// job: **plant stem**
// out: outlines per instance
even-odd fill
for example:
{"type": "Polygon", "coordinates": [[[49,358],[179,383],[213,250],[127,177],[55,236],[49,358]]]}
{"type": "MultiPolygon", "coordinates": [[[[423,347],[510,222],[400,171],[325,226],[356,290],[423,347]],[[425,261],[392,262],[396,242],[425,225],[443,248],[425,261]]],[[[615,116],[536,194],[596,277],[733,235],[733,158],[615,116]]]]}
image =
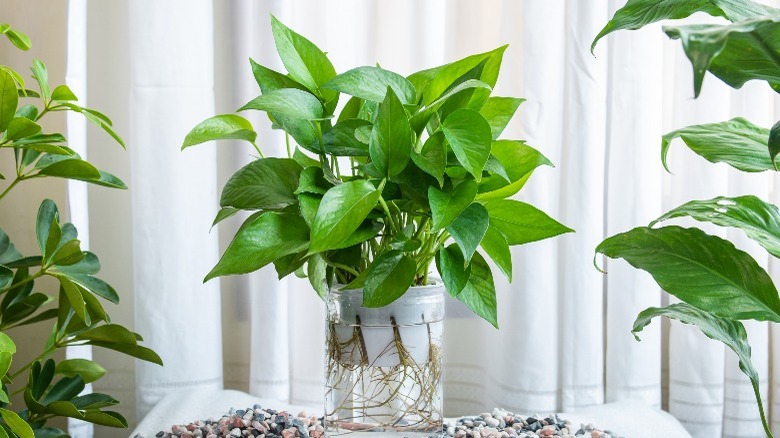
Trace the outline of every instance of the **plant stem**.
{"type": "Polygon", "coordinates": [[[265,156],[259,147],[255,142],[251,142],[251,143],[254,147],[256,151],[257,151],[261,158],[265,158],[265,156]]]}
{"type": "Polygon", "coordinates": [[[288,158],[292,158],[293,156],[291,149],[290,139],[289,138],[289,134],[285,132],[285,140],[288,157],[288,158]]]}
{"type": "Polygon", "coordinates": [[[398,230],[398,227],[394,220],[390,211],[387,204],[381,195],[380,194],[379,201],[379,202],[386,214],[388,221],[390,224],[392,229],[396,231],[398,230]]]}
{"type": "Polygon", "coordinates": [[[58,339],[50,348],[46,350],[37,357],[13,374],[9,375],[9,379],[13,380],[20,375],[30,368],[34,363],[43,359],[55,352],[60,346],[58,339]]]}
{"type": "Polygon", "coordinates": [[[0,289],[0,295],[4,294],[12,289],[18,287],[35,280],[35,279],[39,278],[44,275],[46,271],[45,267],[42,267],[40,271],[39,271],[33,275],[26,278],[16,283],[10,285],[3,289],[0,289]]]}

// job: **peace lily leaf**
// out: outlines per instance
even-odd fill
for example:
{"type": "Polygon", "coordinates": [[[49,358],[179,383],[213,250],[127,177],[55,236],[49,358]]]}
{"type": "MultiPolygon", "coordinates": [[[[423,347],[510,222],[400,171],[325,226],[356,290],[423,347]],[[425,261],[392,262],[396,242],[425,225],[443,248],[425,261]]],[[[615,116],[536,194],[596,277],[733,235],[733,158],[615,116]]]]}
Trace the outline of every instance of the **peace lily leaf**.
{"type": "Polygon", "coordinates": [[[323,135],[322,139],[325,152],[339,156],[369,156],[368,144],[361,141],[356,135],[357,130],[363,127],[371,128],[371,123],[365,120],[359,119],[348,119],[337,122],[337,124],[323,135]]]}
{"type": "Polygon", "coordinates": [[[295,119],[312,120],[321,119],[323,116],[323,107],[319,100],[313,95],[306,91],[290,88],[292,89],[282,89],[270,91],[255,98],[237,110],[242,111],[249,109],[259,110],[278,115],[288,116],[295,119]]]}
{"type": "Polygon", "coordinates": [[[369,152],[372,162],[382,174],[391,177],[401,172],[409,161],[412,148],[410,127],[406,112],[392,88],[388,87],[386,97],[379,107],[378,113],[372,130],[369,145],[369,152]]]}
{"type": "Polygon", "coordinates": [[[653,227],[656,223],[674,218],[689,217],[699,221],[712,223],[719,226],[736,228],[740,229],[776,257],[780,258],[780,212],[776,206],[765,202],[754,196],[749,195],[734,198],[720,197],[708,200],[695,200],[682,205],[666,213],[649,225],[653,227]]]}
{"type": "Polygon", "coordinates": [[[90,383],[96,381],[106,374],[106,370],[96,362],[85,359],[69,359],[61,362],[56,365],[55,372],[56,374],[63,375],[67,377],[78,375],[83,379],[84,383],[90,383]]]}
{"type": "Polygon", "coordinates": [[[488,228],[490,221],[490,217],[485,207],[478,203],[472,203],[445,229],[447,230],[463,252],[464,258],[468,264],[483,238],[488,228]]]}
{"type": "Polygon", "coordinates": [[[591,46],[591,52],[601,38],[615,31],[626,29],[634,30],[639,29],[649,24],[668,19],[680,19],[685,18],[697,12],[703,12],[715,16],[721,16],[733,21],[737,21],[759,15],[765,15],[776,10],[749,0],[736,1],[732,0],[629,0],[624,7],[618,10],[614,16],[595,38],[591,46]]]}
{"type": "Polygon", "coordinates": [[[18,103],[18,96],[16,86],[12,76],[4,70],[0,69],[0,132],[5,131],[14,117],[18,103]]]}
{"type": "Polygon", "coordinates": [[[773,164],[767,149],[769,130],[754,125],[746,119],[738,117],[724,122],[690,126],[673,131],[663,136],[662,141],[662,161],[668,172],[667,156],[672,140],[679,137],[692,151],[713,163],[723,162],[739,170],[747,172],[758,172],[773,169],[773,164]]]}
{"type": "Polygon", "coordinates": [[[52,97],[51,95],[52,100],[63,101],[77,101],[78,99],[72,91],[67,85],[62,84],[56,87],[52,92],[52,97]]]}
{"type": "Polygon", "coordinates": [[[466,263],[462,253],[457,244],[452,244],[446,247],[443,246],[436,254],[436,266],[441,276],[446,289],[451,296],[455,297],[461,292],[468,282],[471,271],[471,265],[466,263]]]}
{"type": "Polygon", "coordinates": [[[648,308],[640,313],[634,323],[632,331],[637,340],[639,340],[638,334],[648,325],[654,317],[663,316],[680,321],[685,324],[695,325],[709,338],[723,343],[738,356],[740,369],[751,381],[758,405],[760,414],[767,436],[771,436],[765,415],[759,387],[759,376],[751,361],[751,348],[748,342],[746,330],[741,322],[730,319],[718,317],[707,311],[703,311],[685,303],[678,303],[662,308],[648,308]]]}
{"type": "Polygon", "coordinates": [[[295,88],[303,90],[306,90],[306,87],[287,76],[258,64],[250,58],[251,68],[256,81],[260,87],[263,94],[276,90],[286,88],[295,88]]]}
{"type": "MultiPolygon", "coordinates": [[[[302,84],[313,92],[317,91],[320,87],[332,79],[336,74],[334,67],[323,52],[309,40],[290,29],[271,15],[272,31],[277,50],[284,65],[293,79],[302,84]]],[[[323,90],[322,94],[326,101],[332,99],[336,92],[329,90],[323,90]]]]}
{"type": "Polygon", "coordinates": [[[776,159],[776,157],[780,151],[780,120],[771,128],[769,135],[768,146],[771,160],[774,167],[774,170],[778,170],[776,159]]]}
{"type": "Polygon", "coordinates": [[[479,112],[469,109],[460,109],[451,113],[443,122],[442,129],[451,148],[461,165],[479,182],[482,177],[482,172],[490,154],[492,138],[491,130],[489,124],[479,112]]]}
{"type": "Polygon", "coordinates": [[[489,97],[480,111],[480,112],[488,122],[490,126],[492,134],[492,139],[495,140],[499,137],[510,121],[519,107],[526,99],[507,97],[489,97]]]}
{"type": "Polygon", "coordinates": [[[300,252],[307,248],[309,241],[309,228],[300,216],[286,215],[274,212],[267,212],[256,217],[240,228],[218,263],[206,277],[204,281],[220,276],[250,273],[257,270],[283,256],[300,252]]]}
{"type": "Polygon", "coordinates": [[[41,132],[41,126],[34,122],[24,117],[14,117],[7,126],[6,139],[11,140],[16,140],[22,138],[31,136],[41,132]]]}
{"type": "Polygon", "coordinates": [[[330,189],[323,197],[313,221],[311,228],[311,246],[308,250],[311,254],[337,248],[361,225],[369,213],[377,204],[381,191],[366,180],[355,180],[338,185],[330,189]]]}
{"type": "Polygon", "coordinates": [[[368,269],[363,290],[363,307],[373,308],[386,306],[398,299],[408,290],[415,278],[417,269],[415,261],[400,251],[393,250],[384,253],[377,257],[368,269]]]}
{"type": "Polygon", "coordinates": [[[480,245],[487,255],[491,258],[501,271],[511,283],[512,277],[512,262],[510,248],[504,235],[494,227],[488,227],[480,245]]]}
{"type": "Polygon", "coordinates": [[[419,153],[413,151],[411,155],[411,159],[418,168],[437,179],[439,186],[443,186],[444,182],[443,178],[446,166],[446,152],[444,135],[442,131],[438,131],[427,139],[419,153]]]}
{"type": "Polygon", "coordinates": [[[656,229],[641,227],[607,238],[595,250],[611,258],[622,258],[636,268],[647,271],[665,291],[698,308],[724,318],[780,321],[780,298],[770,277],[749,254],[735,248],[731,242],[705,233],[697,228],[682,228],[675,225],[656,229]]]}
{"type": "Polygon", "coordinates": [[[295,160],[280,158],[263,158],[254,161],[245,166],[235,173],[225,184],[220,200],[220,207],[232,207],[240,209],[255,209],[278,210],[282,209],[297,202],[295,192],[298,187],[302,167],[295,160]]]}
{"type": "Polygon", "coordinates": [[[234,114],[223,114],[208,119],[200,123],[187,134],[181,148],[182,150],[190,146],[213,140],[230,139],[234,139],[245,140],[251,143],[255,142],[257,135],[249,121],[242,117],[234,114]]]}
{"type": "Polygon", "coordinates": [[[378,102],[384,101],[388,87],[392,88],[396,95],[403,104],[412,105],[416,103],[416,92],[412,83],[402,76],[396,73],[377,67],[366,66],[358,67],[336,76],[322,87],[339,91],[343,93],[363,99],[378,102]]]}
{"type": "Polygon", "coordinates": [[[701,25],[665,26],[664,30],[670,38],[681,40],[685,52],[692,64],[694,76],[694,91],[697,98],[700,93],[705,74],[708,70],[731,87],[740,88],[746,82],[754,79],[767,81],[776,91],[780,91],[780,35],[780,15],[754,18],[727,25],[701,25]]]}
{"type": "Polygon", "coordinates": [[[0,414],[8,427],[9,427],[14,434],[20,438],[36,438],[29,424],[12,411],[4,409],[0,409],[0,414]]]}
{"type": "Polygon", "coordinates": [[[429,187],[428,194],[433,222],[431,227],[436,230],[449,226],[473,201],[477,192],[477,184],[472,180],[467,180],[447,192],[439,190],[434,187],[429,187]]]}
{"type": "Polygon", "coordinates": [[[480,253],[475,252],[470,264],[471,272],[468,281],[462,291],[454,297],[462,302],[476,314],[490,323],[498,329],[496,293],[492,273],[489,266],[480,253]]]}
{"type": "Polygon", "coordinates": [[[503,233],[509,245],[519,245],[545,239],[566,233],[573,232],[573,230],[563,225],[532,205],[519,201],[504,199],[490,200],[484,204],[490,216],[490,226],[503,233]]]}

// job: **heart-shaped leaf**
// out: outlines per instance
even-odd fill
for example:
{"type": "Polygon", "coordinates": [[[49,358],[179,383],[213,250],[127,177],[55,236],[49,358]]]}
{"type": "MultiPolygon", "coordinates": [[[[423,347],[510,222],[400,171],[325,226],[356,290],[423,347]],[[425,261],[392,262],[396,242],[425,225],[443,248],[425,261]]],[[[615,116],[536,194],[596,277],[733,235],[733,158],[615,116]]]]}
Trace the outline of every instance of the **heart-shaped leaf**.
{"type": "Polygon", "coordinates": [[[388,86],[385,98],[379,107],[377,116],[372,129],[369,145],[369,152],[372,162],[383,175],[390,177],[397,175],[405,168],[410,158],[412,148],[411,135],[411,130],[405,109],[393,90],[388,86]]]}
{"type": "Polygon", "coordinates": [[[482,173],[491,151],[492,134],[490,126],[483,116],[478,112],[470,109],[458,109],[450,114],[443,122],[442,129],[451,148],[461,165],[479,182],[482,177],[482,173]]]}
{"type": "Polygon", "coordinates": [[[367,270],[365,282],[363,289],[363,307],[373,308],[386,306],[398,299],[409,289],[416,276],[417,266],[412,258],[400,251],[392,250],[378,256],[367,270]]]}
{"type": "Polygon", "coordinates": [[[464,210],[460,214],[446,229],[457,243],[463,253],[466,263],[469,263],[476,250],[483,238],[489,226],[490,220],[489,214],[483,205],[478,203],[472,203],[464,210]]]}
{"type": "Polygon", "coordinates": [[[333,186],[323,197],[312,223],[311,230],[311,245],[309,249],[311,254],[337,248],[356,231],[366,218],[368,214],[376,205],[382,192],[366,180],[356,180],[333,186]]]}
{"type": "Polygon", "coordinates": [[[225,114],[212,117],[200,123],[187,134],[181,148],[182,150],[188,147],[208,141],[227,139],[234,139],[245,140],[254,144],[257,134],[249,121],[242,117],[234,114],[225,114]]]}
{"type": "Polygon", "coordinates": [[[336,76],[323,86],[323,88],[335,90],[366,100],[377,102],[382,102],[385,98],[388,87],[392,88],[394,92],[403,104],[411,105],[416,102],[416,90],[410,81],[398,74],[378,67],[364,66],[352,69],[336,76]]]}

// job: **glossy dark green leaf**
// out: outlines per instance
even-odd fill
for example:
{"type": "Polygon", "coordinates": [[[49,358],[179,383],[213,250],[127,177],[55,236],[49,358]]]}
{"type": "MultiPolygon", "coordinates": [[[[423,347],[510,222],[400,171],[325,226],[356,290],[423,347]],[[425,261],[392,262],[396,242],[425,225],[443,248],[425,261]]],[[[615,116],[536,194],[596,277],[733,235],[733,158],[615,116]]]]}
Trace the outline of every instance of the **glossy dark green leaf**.
{"type": "Polygon", "coordinates": [[[329,189],[333,187],[333,184],[325,178],[322,168],[316,167],[309,167],[302,170],[300,175],[298,187],[295,191],[295,195],[302,193],[309,193],[313,194],[324,195],[329,189]]]}
{"type": "Polygon", "coordinates": [[[309,167],[313,167],[320,166],[320,163],[316,160],[310,157],[303,152],[300,148],[296,148],[293,154],[293,159],[300,164],[303,168],[309,167]]]}
{"type": "Polygon", "coordinates": [[[440,190],[435,187],[429,187],[428,191],[428,195],[432,217],[432,228],[436,230],[449,226],[473,201],[477,193],[477,184],[472,180],[467,180],[448,191],[444,191],[440,190]]]}
{"type": "Polygon", "coordinates": [[[17,109],[18,101],[18,96],[15,82],[13,78],[9,73],[2,69],[0,69],[0,132],[5,131],[14,117],[17,109]]]}
{"type": "Polygon", "coordinates": [[[314,253],[337,248],[356,231],[366,218],[368,214],[377,204],[381,191],[366,180],[355,180],[338,185],[330,189],[323,197],[311,226],[311,245],[309,252],[314,253]]]}
{"type": "Polygon", "coordinates": [[[120,352],[128,355],[148,362],[157,364],[162,366],[163,364],[162,360],[157,353],[148,348],[138,345],[119,343],[114,343],[99,341],[89,341],[87,344],[120,352]]]}
{"type": "Polygon", "coordinates": [[[219,276],[243,274],[255,271],[283,256],[300,252],[306,249],[309,243],[309,230],[303,219],[299,216],[286,215],[273,212],[267,212],[256,217],[241,227],[226,250],[219,262],[206,277],[204,282],[219,276]]]}
{"type": "Polygon", "coordinates": [[[719,197],[708,200],[697,200],[686,203],[664,214],[650,225],[673,218],[690,217],[698,221],[712,223],[719,226],[737,228],[744,231],[746,235],[758,243],[774,256],[780,258],[780,212],[776,206],[751,195],[731,198],[719,197]]]}
{"type": "MultiPolygon", "coordinates": [[[[272,16],[272,31],[276,47],[280,57],[290,76],[313,92],[317,91],[320,87],[336,76],[335,69],[325,54],[314,44],[304,37],[290,29],[272,16]]],[[[322,93],[325,100],[331,100],[336,92],[329,90],[323,90],[322,93]]]]}
{"type": "Polygon", "coordinates": [[[224,207],[219,210],[212,223],[212,228],[221,222],[233,216],[241,210],[231,207],[224,207]]]}
{"type": "Polygon", "coordinates": [[[492,134],[492,139],[495,140],[499,137],[510,121],[516,112],[518,108],[525,100],[521,98],[507,97],[489,97],[480,111],[480,112],[488,122],[490,126],[492,134]]]}
{"type": "Polygon", "coordinates": [[[476,250],[483,238],[489,226],[491,220],[487,211],[483,205],[478,203],[472,203],[464,210],[457,217],[446,229],[461,249],[467,263],[470,261],[476,250]]]}
{"type": "Polygon", "coordinates": [[[336,76],[322,87],[334,90],[366,100],[377,102],[382,102],[385,98],[388,86],[392,89],[402,103],[410,105],[416,103],[416,90],[410,81],[398,74],[378,67],[365,66],[352,69],[336,76]]]}
{"type": "Polygon", "coordinates": [[[519,245],[549,238],[574,231],[563,225],[532,205],[520,201],[505,199],[490,200],[484,204],[490,216],[490,225],[504,234],[509,245],[519,245]]]}
{"type": "Polygon", "coordinates": [[[607,238],[595,250],[611,258],[622,258],[636,268],[647,271],[665,291],[698,308],[726,318],[780,321],[780,297],[770,277],[749,254],[735,248],[732,243],[719,237],[709,235],[696,228],[681,228],[674,225],[656,229],[641,227],[607,238]]]}
{"type": "Polygon", "coordinates": [[[479,112],[469,109],[459,109],[450,114],[443,122],[442,129],[451,148],[461,165],[479,182],[482,177],[482,172],[490,154],[492,138],[491,129],[487,121],[479,112]]]}
{"type": "Polygon", "coordinates": [[[776,161],[776,157],[780,151],[780,121],[777,121],[770,130],[769,135],[768,144],[767,144],[774,170],[778,170],[777,162],[776,161]]]}
{"type": "Polygon", "coordinates": [[[348,119],[339,121],[332,129],[323,134],[322,140],[324,147],[326,153],[341,156],[369,156],[368,144],[363,142],[356,137],[356,130],[365,127],[370,129],[371,123],[365,120],[359,119],[348,119]]]}
{"type": "Polygon", "coordinates": [[[490,323],[498,329],[496,292],[492,274],[489,266],[480,253],[475,252],[470,265],[471,271],[468,281],[461,292],[454,297],[462,302],[476,314],[490,323]]]}
{"type": "Polygon", "coordinates": [[[632,331],[637,340],[639,340],[638,334],[648,325],[654,317],[662,316],[698,327],[708,338],[721,342],[734,352],[739,357],[739,368],[750,379],[758,405],[762,422],[768,436],[772,436],[765,415],[760,393],[759,376],[751,361],[751,348],[748,342],[747,332],[741,322],[730,319],[718,317],[709,312],[701,310],[684,303],[678,303],[662,308],[648,308],[640,313],[634,323],[632,331]]]}
{"type": "Polygon", "coordinates": [[[58,248],[51,258],[53,264],[63,266],[71,265],[77,263],[82,260],[85,256],[84,252],[80,249],[80,240],[73,239],[58,248]]]}
{"type": "Polygon", "coordinates": [[[62,430],[52,427],[43,427],[35,430],[35,438],[69,438],[70,436],[62,430]]]}
{"type": "Polygon", "coordinates": [[[85,387],[84,381],[80,375],[75,375],[71,377],[65,377],[58,381],[47,393],[41,402],[45,405],[55,401],[66,401],[71,399],[83,391],[85,387]]]}
{"type": "Polygon", "coordinates": [[[685,18],[697,12],[703,12],[715,16],[721,16],[734,21],[742,20],[753,16],[773,13],[774,9],[749,0],[736,1],[732,0],[629,0],[622,8],[617,11],[613,17],[594,39],[591,46],[591,52],[601,38],[615,31],[626,29],[634,30],[639,29],[649,24],[664,20],[685,18]]]}
{"type": "MultiPolygon", "coordinates": [[[[49,234],[53,223],[59,224],[59,214],[56,204],[50,199],[44,200],[39,208],[36,225],[36,231],[39,248],[44,257],[48,255],[46,251],[47,249],[47,243],[50,239],[49,234]]],[[[55,241],[59,242],[59,236],[57,236],[55,241]]]]}
{"type": "Polygon", "coordinates": [[[227,181],[223,189],[220,201],[220,207],[232,207],[240,209],[255,209],[280,210],[297,202],[295,192],[298,187],[302,167],[295,160],[283,158],[261,158],[250,163],[239,170],[227,181]]]}
{"type": "Polygon", "coordinates": [[[446,151],[443,132],[439,131],[428,137],[419,153],[413,151],[411,155],[411,159],[418,168],[437,179],[440,187],[444,184],[443,178],[446,166],[446,151]]]}
{"type": "Polygon", "coordinates": [[[326,276],[327,265],[322,256],[318,254],[314,254],[309,259],[307,265],[307,275],[313,288],[320,298],[324,300],[328,292],[328,288],[326,276]]]}
{"type": "Polygon", "coordinates": [[[480,244],[480,246],[511,283],[512,280],[512,260],[509,246],[506,237],[494,227],[489,226],[480,244]]]}
{"type": "Polygon", "coordinates": [[[67,85],[63,84],[56,87],[52,92],[51,99],[58,101],[77,101],[78,99],[72,91],[67,85]]]}
{"type": "Polygon", "coordinates": [[[135,334],[123,326],[116,324],[105,324],[85,331],[77,335],[75,339],[80,340],[88,340],[106,342],[111,342],[131,344],[137,344],[137,339],[135,334]]]}
{"type": "Polygon", "coordinates": [[[694,152],[709,161],[714,163],[723,162],[737,169],[747,172],[758,172],[773,169],[773,164],[767,149],[769,130],[754,125],[746,119],[738,117],[724,122],[689,126],[670,132],[662,137],[662,162],[668,171],[667,156],[671,143],[675,138],[679,138],[694,152]]]}
{"type": "Polygon", "coordinates": [[[108,395],[99,393],[92,393],[79,396],[72,399],[71,402],[77,409],[86,410],[91,410],[118,405],[119,401],[108,395]]]}
{"type": "Polygon", "coordinates": [[[100,269],[100,262],[95,254],[87,251],[85,254],[85,258],[73,265],[65,266],[55,266],[51,268],[50,272],[55,273],[62,273],[70,277],[73,277],[79,275],[93,275],[98,273],[100,269]]]}
{"type": "Polygon", "coordinates": [[[111,411],[87,411],[84,415],[84,421],[100,425],[117,428],[128,428],[128,421],[119,413],[111,411]]]}
{"type": "Polygon", "coordinates": [[[468,282],[471,272],[471,264],[467,264],[463,256],[463,252],[459,248],[457,244],[452,244],[446,247],[442,246],[436,255],[435,262],[440,275],[447,291],[451,296],[455,297],[461,292],[468,282]]]}
{"type": "Polygon", "coordinates": [[[286,88],[297,88],[302,90],[306,90],[306,87],[287,76],[258,64],[250,58],[251,68],[256,81],[264,94],[271,91],[286,88]]]}
{"type": "Polygon", "coordinates": [[[224,114],[212,117],[200,123],[187,134],[181,148],[182,150],[190,146],[213,140],[234,139],[245,140],[254,144],[257,134],[249,121],[242,117],[234,114],[224,114]]]}
{"type": "Polygon", "coordinates": [[[6,264],[12,261],[17,260],[23,257],[21,253],[17,250],[11,241],[9,236],[0,228],[0,264],[6,264]]]}
{"type": "Polygon", "coordinates": [[[298,195],[299,209],[302,217],[307,225],[311,228],[322,200],[322,196],[308,193],[302,193],[298,195]]]}
{"type": "Polygon", "coordinates": [[[54,373],[68,377],[72,377],[79,374],[85,383],[90,383],[96,381],[106,374],[106,370],[96,362],[85,359],[67,359],[57,364],[54,373]]]}
{"type": "Polygon", "coordinates": [[[5,409],[0,409],[0,415],[13,433],[20,438],[35,438],[33,431],[28,423],[21,418],[15,412],[5,409]]]}
{"type": "Polygon", "coordinates": [[[12,270],[5,266],[0,265],[0,289],[4,288],[11,284],[14,276],[14,272],[12,270]]]}
{"type": "Polygon", "coordinates": [[[409,161],[412,148],[411,137],[411,130],[405,109],[393,90],[388,87],[384,101],[380,104],[375,122],[371,134],[369,145],[369,152],[372,162],[383,175],[391,177],[401,172],[409,161]]]}
{"type": "Polygon", "coordinates": [[[766,80],[776,91],[780,90],[780,15],[772,15],[744,20],[737,23],[725,25],[699,25],[665,26],[664,30],[670,38],[681,40],[685,52],[692,64],[694,80],[694,95],[699,96],[706,71],[710,72],[733,88],[739,88],[750,80],[766,80]]]}
{"type": "Polygon", "coordinates": [[[32,136],[41,132],[41,126],[34,122],[24,117],[14,117],[7,126],[6,139],[11,140],[17,140],[21,138],[32,136]]]}
{"type": "Polygon", "coordinates": [[[88,325],[90,322],[90,317],[87,313],[86,308],[86,304],[80,287],[74,283],[69,278],[63,277],[58,277],[62,290],[66,295],[70,304],[75,312],[76,316],[86,323],[88,325]]]}
{"type": "Polygon", "coordinates": [[[388,305],[398,299],[411,287],[416,275],[417,267],[414,259],[400,251],[392,250],[378,256],[367,270],[366,279],[363,288],[363,306],[370,308],[382,307],[388,305]]]}
{"type": "Polygon", "coordinates": [[[265,111],[277,115],[282,115],[295,119],[310,120],[321,119],[323,116],[323,107],[319,100],[309,92],[297,89],[292,88],[288,89],[281,89],[270,91],[255,98],[237,110],[242,111],[250,109],[265,111]]]}
{"type": "Polygon", "coordinates": [[[71,158],[54,162],[40,169],[39,174],[48,176],[65,178],[83,180],[89,181],[94,180],[99,180],[102,176],[98,169],[88,162],[80,159],[71,158]]]}

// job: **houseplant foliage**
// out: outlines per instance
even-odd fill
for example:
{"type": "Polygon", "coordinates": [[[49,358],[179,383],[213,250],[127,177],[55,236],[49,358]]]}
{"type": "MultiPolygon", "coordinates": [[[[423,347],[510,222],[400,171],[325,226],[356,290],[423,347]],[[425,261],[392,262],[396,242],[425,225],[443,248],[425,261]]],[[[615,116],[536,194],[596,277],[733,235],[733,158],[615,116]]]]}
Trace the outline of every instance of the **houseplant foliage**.
{"type": "Polygon", "coordinates": [[[403,76],[379,67],[363,66],[338,74],[328,58],[317,46],[272,17],[273,38],[287,74],[277,72],[249,60],[261,94],[239,109],[266,111],[274,127],[287,133],[287,158],[265,157],[257,142],[257,134],[248,120],[236,114],[223,114],[201,122],[185,138],[182,149],[211,140],[238,139],[251,143],[260,157],[237,171],[223,187],[216,223],[242,210],[251,212],[206,280],[219,276],[248,273],[273,263],[280,279],[292,273],[308,277],[314,289],[324,298],[330,284],[337,283],[352,289],[363,288],[363,306],[380,307],[390,304],[412,286],[428,284],[431,264],[435,261],[447,291],[487,321],[497,327],[496,299],[492,271],[482,252],[510,279],[512,274],[510,247],[551,237],[572,231],[528,203],[508,199],[521,189],[538,166],[552,164],[540,152],[520,140],[497,139],[524,99],[491,96],[506,46],[445,65],[403,76]],[[341,97],[347,100],[340,112],[335,111],[341,97]]]}
{"type": "MultiPolygon", "coordinates": [[[[634,334],[638,333],[656,316],[664,316],[698,326],[708,337],[722,342],[738,355],[740,368],[751,380],[765,431],[771,437],[760,396],[758,375],[751,362],[746,332],[740,320],[780,322],[780,296],[768,273],[747,253],[738,249],[728,240],[705,233],[699,229],[660,224],[672,219],[686,217],[702,222],[741,230],[775,257],[780,257],[780,212],[776,206],[751,195],[690,201],[666,213],[645,227],[640,227],[608,238],[598,246],[596,251],[612,258],[622,258],[635,267],[649,272],[662,288],[684,302],[663,308],[650,308],[640,314],[634,325],[634,334]]],[[[594,40],[593,45],[602,37],[616,30],[637,29],[660,20],[685,18],[698,11],[730,20],[729,24],[683,25],[664,26],[663,30],[671,38],[680,40],[693,68],[694,95],[698,97],[707,71],[735,89],[751,79],[765,81],[776,91],[780,92],[780,11],[751,1],[711,0],[631,0],[619,10],[594,40]]],[[[741,117],[726,121],[685,127],[662,136],[661,159],[668,170],[666,155],[673,141],[679,139],[699,156],[713,163],[722,162],[744,172],[777,171],[776,156],[780,150],[780,122],[770,129],[757,126],[741,117]]]]}
{"type": "MultiPolygon", "coordinates": [[[[119,403],[112,396],[100,393],[82,394],[85,385],[101,378],[107,372],[97,362],[83,359],[56,360],[51,357],[59,350],[72,345],[91,345],[114,350],[139,359],[161,364],[160,357],[151,350],[140,345],[141,337],[120,325],[112,323],[100,299],[118,303],[118,293],[107,283],[95,276],[101,268],[97,256],[81,249],[76,228],[71,223],[62,223],[55,203],[48,199],[43,201],[37,214],[36,233],[41,255],[23,255],[15,247],[6,233],[0,227],[0,376],[2,383],[0,394],[0,437],[68,437],[65,432],[45,425],[53,417],[69,417],[112,427],[127,427],[127,422],[119,413],[106,409],[119,403]],[[33,324],[51,324],[50,336],[37,358],[25,365],[13,361],[17,348],[32,348],[20,327],[33,324]],[[48,276],[59,282],[59,294],[52,296],[35,290],[36,280],[48,276]],[[14,406],[8,397],[13,394],[22,394],[25,406],[14,406]]],[[[22,75],[7,66],[0,65],[0,152],[13,161],[15,175],[0,175],[0,204],[11,190],[24,181],[48,177],[73,179],[113,188],[127,188],[120,179],[93,166],[68,147],[64,135],[44,132],[39,123],[44,116],[63,111],[73,111],[83,114],[89,121],[102,128],[124,147],[123,142],[112,128],[110,119],[101,113],[78,105],[76,97],[66,85],[50,88],[46,67],[41,61],[35,60],[31,69],[38,90],[27,89],[22,75]]],[[[24,51],[30,48],[30,38],[6,24],[0,24],[0,33],[5,34],[13,45],[24,51]]]]}

